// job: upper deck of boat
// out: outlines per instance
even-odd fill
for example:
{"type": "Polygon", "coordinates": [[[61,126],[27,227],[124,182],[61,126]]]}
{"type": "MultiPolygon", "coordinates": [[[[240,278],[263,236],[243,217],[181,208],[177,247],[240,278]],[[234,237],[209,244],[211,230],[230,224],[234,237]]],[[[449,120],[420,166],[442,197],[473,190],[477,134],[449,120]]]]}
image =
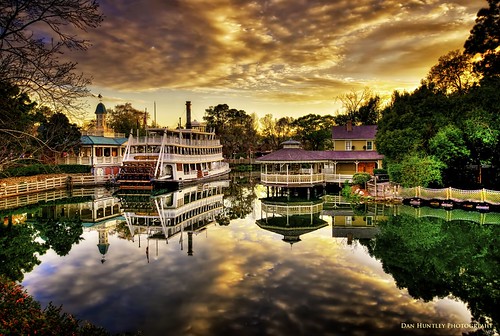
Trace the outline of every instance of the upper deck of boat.
{"type": "Polygon", "coordinates": [[[128,145],[132,146],[151,145],[170,145],[196,147],[221,147],[220,141],[216,136],[214,132],[208,132],[197,129],[186,129],[152,128],[146,129],[146,135],[132,136],[129,138],[128,145]]]}

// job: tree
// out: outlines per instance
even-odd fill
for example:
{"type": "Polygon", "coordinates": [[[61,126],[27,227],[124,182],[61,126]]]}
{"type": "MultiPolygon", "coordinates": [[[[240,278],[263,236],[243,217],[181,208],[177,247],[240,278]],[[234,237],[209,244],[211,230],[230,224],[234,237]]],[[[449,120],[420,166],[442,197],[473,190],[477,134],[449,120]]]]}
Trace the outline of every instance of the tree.
{"type": "MultiPolygon", "coordinates": [[[[474,334],[481,335],[495,334],[500,328],[498,306],[500,297],[496,283],[498,275],[498,261],[500,250],[497,243],[499,228],[495,225],[478,225],[472,222],[462,221],[447,222],[442,216],[436,208],[436,218],[429,218],[432,212],[426,212],[426,217],[418,218],[409,215],[389,216],[387,221],[379,221],[380,232],[375,239],[368,241],[367,247],[370,255],[381,261],[385,272],[392,275],[396,282],[398,288],[407,288],[409,294],[416,299],[430,301],[437,297],[446,297],[450,295],[465,302],[469,308],[475,322],[493,324],[493,328],[474,334]]],[[[401,207],[401,213],[408,209],[401,207]]]]}
{"type": "Polygon", "coordinates": [[[131,103],[124,103],[126,104],[116,105],[114,109],[108,110],[107,119],[107,123],[108,127],[112,128],[115,132],[119,133],[123,133],[128,136],[132,130],[140,130],[144,129],[144,121],[143,123],[145,112],[136,109],[132,107],[131,103]]]}
{"type": "Polygon", "coordinates": [[[40,264],[39,255],[43,255],[47,249],[45,246],[36,240],[39,236],[38,232],[30,225],[13,225],[10,215],[8,226],[0,225],[0,274],[14,281],[22,281],[25,272],[30,272],[36,265],[40,264]]]}
{"type": "Polygon", "coordinates": [[[62,113],[55,113],[46,121],[41,124],[38,129],[38,137],[46,144],[45,151],[45,158],[53,162],[57,153],[61,153],[75,149],[80,145],[81,133],[78,126],[74,123],[70,123],[68,118],[62,113]]]}
{"type": "Polygon", "coordinates": [[[34,224],[34,227],[38,229],[41,237],[44,237],[47,248],[51,248],[60,256],[64,256],[68,254],[74,244],[78,244],[83,238],[81,238],[83,231],[82,223],[80,219],[61,218],[57,219],[47,219],[37,218],[37,220],[34,224]]]}
{"type": "Polygon", "coordinates": [[[464,132],[453,124],[449,124],[438,131],[438,132],[429,142],[429,146],[430,152],[436,156],[437,158],[448,166],[452,166],[453,164],[457,164],[464,160],[470,155],[470,151],[466,145],[464,132]]]}
{"type": "Polygon", "coordinates": [[[85,31],[90,28],[97,28],[102,20],[97,1],[93,0],[35,0],[31,1],[0,1],[0,77],[18,85],[22,92],[27,93],[41,103],[52,106],[54,110],[59,111],[63,108],[68,109],[75,109],[77,99],[87,95],[89,90],[85,87],[91,82],[81,74],[75,74],[76,63],[62,60],[60,55],[69,50],[84,50],[90,45],[88,41],[77,38],[75,31],[85,31]]]}
{"type": "Polygon", "coordinates": [[[356,114],[353,121],[358,124],[365,125],[376,125],[380,116],[380,96],[373,96],[368,99],[359,109],[356,114]]]}
{"type": "Polygon", "coordinates": [[[220,138],[223,146],[223,154],[226,158],[230,158],[236,155],[247,156],[257,143],[257,131],[255,127],[255,118],[247,114],[244,110],[230,109],[227,104],[220,104],[216,106],[206,109],[204,119],[207,123],[207,129],[213,129],[220,138]]]}
{"type": "Polygon", "coordinates": [[[435,88],[446,94],[456,93],[463,94],[477,81],[477,77],[473,73],[473,64],[470,59],[469,55],[460,52],[460,50],[454,50],[439,58],[438,64],[434,65],[431,69],[425,80],[435,88]]]}
{"type": "Polygon", "coordinates": [[[293,121],[292,125],[295,127],[298,140],[302,142],[304,149],[313,150],[323,150],[331,147],[332,138],[331,129],[334,124],[334,118],[330,115],[322,116],[314,114],[309,114],[293,121]]]}
{"type": "Polygon", "coordinates": [[[354,120],[354,116],[359,110],[359,108],[371,98],[372,94],[371,90],[369,88],[365,88],[363,91],[359,91],[351,90],[350,92],[340,95],[337,97],[341,102],[346,113],[345,113],[349,119],[354,120]]]}
{"type": "Polygon", "coordinates": [[[487,77],[498,76],[500,72],[500,0],[488,0],[489,7],[480,9],[477,15],[476,23],[472,29],[469,36],[464,45],[465,53],[473,57],[477,55],[482,56],[475,64],[475,68],[478,72],[487,77]]]}
{"type": "Polygon", "coordinates": [[[273,118],[272,114],[267,114],[262,118],[260,120],[261,127],[262,145],[262,150],[275,150],[279,148],[279,140],[277,132],[277,120],[273,118]]]}
{"type": "MultiPolygon", "coordinates": [[[[435,157],[416,152],[408,155],[400,162],[399,180],[394,181],[399,183],[404,187],[416,187],[418,186],[427,187],[432,184],[439,186],[442,185],[442,170],[446,167],[443,163],[435,157]]],[[[391,170],[389,170],[390,174],[391,170]]]]}
{"type": "Polygon", "coordinates": [[[44,118],[36,112],[36,103],[32,102],[26,93],[22,93],[18,86],[12,84],[7,81],[0,81],[0,141],[2,145],[0,148],[0,165],[6,166],[14,163],[22,158],[30,156],[35,149],[35,145],[36,139],[34,135],[34,128],[36,123],[44,118]]]}

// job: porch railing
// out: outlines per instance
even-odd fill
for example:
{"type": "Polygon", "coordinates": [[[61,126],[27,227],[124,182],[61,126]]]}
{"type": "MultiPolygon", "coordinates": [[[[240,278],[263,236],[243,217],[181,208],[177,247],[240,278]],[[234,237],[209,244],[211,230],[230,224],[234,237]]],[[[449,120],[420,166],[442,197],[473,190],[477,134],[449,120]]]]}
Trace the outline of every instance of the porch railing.
{"type": "Polygon", "coordinates": [[[321,183],[325,182],[324,174],[320,173],[303,175],[299,174],[295,175],[271,174],[261,173],[261,182],[266,183],[285,184],[289,185],[312,184],[317,183],[321,183]]]}

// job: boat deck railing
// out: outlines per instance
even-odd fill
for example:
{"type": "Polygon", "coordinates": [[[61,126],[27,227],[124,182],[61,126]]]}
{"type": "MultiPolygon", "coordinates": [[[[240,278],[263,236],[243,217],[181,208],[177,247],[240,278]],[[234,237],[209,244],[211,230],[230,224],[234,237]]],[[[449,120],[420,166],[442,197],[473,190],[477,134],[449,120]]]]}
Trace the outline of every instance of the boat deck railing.
{"type": "Polygon", "coordinates": [[[186,139],[180,138],[176,136],[167,136],[165,137],[157,135],[158,136],[142,136],[130,138],[128,144],[132,146],[137,145],[161,145],[162,143],[165,145],[171,144],[178,145],[197,147],[221,147],[220,141],[217,139],[207,139],[203,140],[197,139],[186,139]]]}

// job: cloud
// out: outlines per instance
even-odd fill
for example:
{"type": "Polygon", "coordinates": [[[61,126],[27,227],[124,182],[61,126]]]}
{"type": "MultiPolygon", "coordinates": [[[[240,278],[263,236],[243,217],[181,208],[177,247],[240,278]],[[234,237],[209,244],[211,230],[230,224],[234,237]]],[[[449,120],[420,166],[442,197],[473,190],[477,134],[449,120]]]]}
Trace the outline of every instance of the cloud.
{"type": "Polygon", "coordinates": [[[88,35],[94,46],[78,58],[80,70],[94,76],[94,85],[118,90],[134,92],[154,89],[213,90],[234,90],[270,100],[297,100],[314,102],[353,88],[360,88],[370,84],[388,88],[416,86],[439,57],[462,46],[472,26],[478,9],[485,4],[483,0],[465,1],[377,1],[371,0],[349,1],[310,0],[298,1],[261,0],[253,1],[234,0],[134,1],[104,0],[101,5],[106,18],[102,26],[88,35]]]}

